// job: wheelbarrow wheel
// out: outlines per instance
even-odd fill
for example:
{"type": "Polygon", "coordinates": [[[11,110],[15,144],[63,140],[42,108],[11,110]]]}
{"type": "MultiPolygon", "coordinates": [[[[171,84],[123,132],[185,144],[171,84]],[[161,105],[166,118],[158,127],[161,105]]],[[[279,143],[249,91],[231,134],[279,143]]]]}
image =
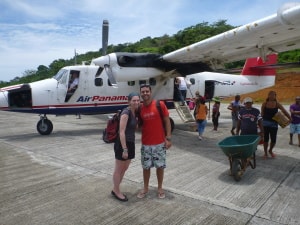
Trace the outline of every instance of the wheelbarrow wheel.
{"type": "Polygon", "coordinates": [[[241,167],[241,163],[239,159],[233,159],[232,166],[232,172],[233,176],[236,181],[240,181],[241,180],[242,172],[241,167]]]}

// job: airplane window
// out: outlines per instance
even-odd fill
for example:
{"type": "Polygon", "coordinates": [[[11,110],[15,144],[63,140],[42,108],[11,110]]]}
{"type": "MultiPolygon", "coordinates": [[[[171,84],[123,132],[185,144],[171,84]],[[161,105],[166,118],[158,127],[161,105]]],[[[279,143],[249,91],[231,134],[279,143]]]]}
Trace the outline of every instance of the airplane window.
{"type": "Polygon", "coordinates": [[[62,85],[63,84],[67,85],[68,74],[66,71],[66,74],[65,72],[59,81],[62,85]]]}
{"type": "Polygon", "coordinates": [[[103,86],[103,79],[101,78],[95,78],[94,82],[95,84],[95,86],[103,86]]]}
{"type": "Polygon", "coordinates": [[[155,78],[151,78],[149,79],[149,83],[151,86],[155,86],[156,84],[156,79],[155,78]]]}
{"type": "Polygon", "coordinates": [[[62,69],[58,71],[58,72],[53,78],[57,80],[58,82],[60,80],[63,75],[68,71],[64,69],[62,69]]]}
{"type": "Polygon", "coordinates": [[[128,82],[128,86],[134,86],[135,85],[135,81],[128,81],[127,84],[128,82]]]}
{"type": "Polygon", "coordinates": [[[139,85],[146,84],[146,80],[139,80],[139,85]]]}
{"type": "Polygon", "coordinates": [[[190,78],[189,81],[192,82],[190,83],[194,85],[195,83],[195,78],[190,78]]]}
{"type": "Polygon", "coordinates": [[[99,69],[98,69],[96,74],[95,77],[99,77],[103,70],[102,66],[101,68],[100,66],[99,69]]]}

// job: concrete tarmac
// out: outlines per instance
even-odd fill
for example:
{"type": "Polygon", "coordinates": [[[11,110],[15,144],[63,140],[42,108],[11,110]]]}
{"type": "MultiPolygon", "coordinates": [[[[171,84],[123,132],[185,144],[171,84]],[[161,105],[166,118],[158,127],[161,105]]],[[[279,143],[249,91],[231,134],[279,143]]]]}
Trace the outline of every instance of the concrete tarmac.
{"type": "Polygon", "coordinates": [[[229,174],[229,161],[217,144],[221,140],[230,135],[231,119],[224,102],[218,132],[212,131],[211,119],[209,121],[202,141],[198,140],[196,132],[190,131],[188,125],[182,123],[174,110],[169,110],[176,124],[172,137],[173,146],[167,153],[167,166],[164,179],[165,199],[158,199],[155,170],[153,168],[150,183],[150,191],[144,199],[138,199],[136,195],[143,185],[140,157],[140,132],[137,133],[136,144],[136,156],[125,175],[121,188],[130,200],[124,203],[118,201],[111,196],[114,161],[113,144],[105,144],[100,137],[107,121],[107,115],[83,115],[80,120],[73,116],[47,116],[54,124],[53,134],[46,136],[39,135],[36,130],[36,124],[39,118],[37,115],[6,112],[0,111],[0,225],[40,225],[60,224],[67,225],[114,224],[139,225],[194,224],[263,225],[300,224],[300,149],[295,136],[293,145],[289,145],[289,128],[279,128],[277,145],[274,150],[277,156],[275,159],[262,160],[263,151],[262,146],[258,146],[255,170],[248,167],[240,182],[236,182],[229,174]]]}

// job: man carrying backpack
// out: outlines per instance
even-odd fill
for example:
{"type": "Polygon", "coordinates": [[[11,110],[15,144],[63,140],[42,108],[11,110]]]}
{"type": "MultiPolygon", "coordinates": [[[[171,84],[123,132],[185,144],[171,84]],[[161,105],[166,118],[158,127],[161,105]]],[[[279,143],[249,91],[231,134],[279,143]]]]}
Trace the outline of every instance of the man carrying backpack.
{"type": "Polygon", "coordinates": [[[171,127],[168,110],[164,103],[160,101],[161,116],[158,108],[156,105],[156,101],[152,99],[151,85],[143,84],[140,88],[141,97],[143,100],[143,104],[140,110],[140,117],[142,124],[141,130],[142,134],[141,161],[143,169],[144,188],[138,193],[137,198],[144,198],[147,194],[149,190],[150,170],[152,167],[156,167],[156,172],[158,184],[157,196],[161,199],[165,198],[165,194],[162,187],[163,180],[164,174],[164,170],[166,167],[166,149],[171,148],[171,127]]]}

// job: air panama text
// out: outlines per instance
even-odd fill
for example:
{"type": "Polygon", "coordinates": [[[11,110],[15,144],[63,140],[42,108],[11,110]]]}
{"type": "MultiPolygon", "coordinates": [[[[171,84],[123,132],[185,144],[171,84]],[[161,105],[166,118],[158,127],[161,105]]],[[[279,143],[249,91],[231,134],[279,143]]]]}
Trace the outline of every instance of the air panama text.
{"type": "Polygon", "coordinates": [[[111,101],[117,101],[128,100],[128,97],[126,96],[80,96],[77,100],[76,102],[94,102],[111,101]]]}

